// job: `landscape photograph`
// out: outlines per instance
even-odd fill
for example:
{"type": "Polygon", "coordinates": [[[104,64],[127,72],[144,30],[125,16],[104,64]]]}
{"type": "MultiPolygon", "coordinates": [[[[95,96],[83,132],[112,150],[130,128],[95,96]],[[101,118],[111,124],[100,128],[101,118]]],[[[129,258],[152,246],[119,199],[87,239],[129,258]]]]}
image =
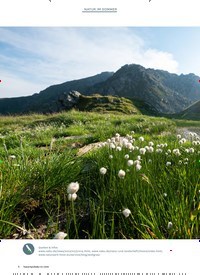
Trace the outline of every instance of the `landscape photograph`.
{"type": "Polygon", "coordinates": [[[0,27],[0,225],[0,239],[166,239],[200,239],[200,56],[199,52],[200,34],[200,27],[0,27]]]}

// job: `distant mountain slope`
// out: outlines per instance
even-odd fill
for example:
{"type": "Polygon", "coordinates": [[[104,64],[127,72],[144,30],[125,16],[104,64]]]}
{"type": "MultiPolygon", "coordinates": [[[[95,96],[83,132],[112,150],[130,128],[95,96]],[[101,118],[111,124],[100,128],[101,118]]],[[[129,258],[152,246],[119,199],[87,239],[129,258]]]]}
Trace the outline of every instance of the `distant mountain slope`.
{"type": "Polygon", "coordinates": [[[200,101],[197,101],[197,102],[193,104],[187,108],[183,111],[177,114],[174,114],[173,117],[176,118],[184,119],[189,120],[200,120],[200,101]]]}
{"type": "Polygon", "coordinates": [[[89,92],[93,93],[98,91],[98,93],[106,95],[115,95],[122,96],[130,98],[134,98],[142,100],[151,105],[153,105],[156,110],[161,113],[171,113],[178,112],[186,108],[193,102],[200,99],[200,85],[198,81],[199,77],[193,74],[184,75],[180,75],[172,74],[166,71],[150,69],[146,69],[139,65],[132,64],[130,65],[126,65],[121,68],[114,74],[103,83],[99,83],[90,88],[89,92]]]}
{"type": "Polygon", "coordinates": [[[173,74],[162,70],[146,69],[140,65],[133,64],[123,66],[116,73],[106,72],[90,77],[78,80],[70,81],[60,84],[51,86],[37,94],[31,96],[6,99],[0,99],[0,114],[14,114],[34,112],[45,113],[56,112],[60,111],[63,107],[61,103],[63,96],[67,96],[71,90],[76,90],[85,95],[97,94],[124,97],[133,100],[133,104],[139,104],[141,110],[143,107],[143,112],[152,113],[150,112],[165,114],[179,113],[196,101],[200,100],[200,88],[199,77],[193,74],[182,75],[173,74]]]}
{"type": "Polygon", "coordinates": [[[34,112],[46,113],[51,112],[55,112],[59,111],[60,107],[59,102],[59,97],[65,93],[69,93],[72,90],[79,90],[84,93],[90,87],[97,83],[102,82],[108,79],[108,78],[114,74],[111,72],[103,72],[103,73],[83,79],[70,81],[60,84],[51,86],[42,91],[38,94],[35,94],[31,96],[20,97],[12,98],[8,98],[0,99],[0,114],[16,114],[34,112]]]}

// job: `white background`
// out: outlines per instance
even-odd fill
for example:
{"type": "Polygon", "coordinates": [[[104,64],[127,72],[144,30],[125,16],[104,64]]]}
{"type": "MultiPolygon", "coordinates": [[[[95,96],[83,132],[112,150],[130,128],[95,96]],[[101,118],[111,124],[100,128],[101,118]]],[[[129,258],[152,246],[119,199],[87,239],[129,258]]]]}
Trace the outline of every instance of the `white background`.
{"type": "Polygon", "coordinates": [[[0,25],[3,26],[80,26],[159,26],[195,26],[200,25],[200,4],[199,0],[151,0],[149,3],[149,0],[51,0],[51,2],[48,0],[0,0],[0,25]],[[85,8],[117,8],[119,12],[112,14],[83,14],[82,11],[85,8]]]}

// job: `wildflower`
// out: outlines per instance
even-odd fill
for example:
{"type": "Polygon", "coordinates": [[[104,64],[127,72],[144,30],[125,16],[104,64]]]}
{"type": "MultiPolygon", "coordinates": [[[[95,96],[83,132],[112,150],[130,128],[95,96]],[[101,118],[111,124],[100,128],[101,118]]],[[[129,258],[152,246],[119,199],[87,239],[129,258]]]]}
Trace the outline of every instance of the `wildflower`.
{"type": "Polygon", "coordinates": [[[164,193],[163,196],[166,197],[167,197],[167,193],[164,193]]]}
{"type": "Polygon", "coordinates": [[[9,158],[12,159],[16,159],[16,156],[14,155],[10,155],[9,158]]]}
{"type": "Polygon", "coordinates": [[[127,153],[124,157],[125,159],[129,159],[129,155],[127,153]]]}
{"type": "Polygon", "coordinates": [[[194,153],[194,148],[189,148],[189,153],[194,153]]]}
{"type": "Polygon", "coordinates": [[[123,146],[127,147],[126,146],[128,142],[129,142],[127,138],[123,138],[122,142],[123,146]]]}
{"type": "Polygon", "coordinates": [[[172,222],[168,222],[168,224],[167,228],[170,229],[174,226],[173,225],[172,222]]]}
{"type": "Polygon", "coordinates": [[[116,132],[115,137],[120,137],[120,135],[121,134],[117,133],[116,132]]]}
{"type": "Polygon", "coordinates": [[[125,173],[126,174],[124,170],[120,169],[118,173],[118,177],[123,179],[125,177],[125,173]]]}
{"type": "Polygon", "coordinates": [[[68,200],[71,201],[75,201],[77,197],[77,194],[75,193],[71,194],[68,194],[68,200]]]}
{"type": "Polygon", "coordinates": [[[67,235],[67,234],[63,232],[61,232],[57,233],[54,237],[54,239],[64,239],[67,235]]]}
{"type": "Polygon", "coordinates": [[[111,140],[111,142],[115,143],[115,137],[112,137],[111,140]]]}
{"type": "Polygon", "coordinates": [[[142,163],[138,160],[135,160],[133,163],[135,165],[140,164],[142,163]]]}
{"type": "Polygon", "coordinates": [[[168,162],[167,161],[166,166],[170,166],[171,164],[171,162],[168,162]]]}
{"type": "Polygon", "coordinates": [[[113,159],[113,155],[109,155],[109,158],[112,159],[113,159]]]}
{"type": "Polygon", "coordinates": [[[149,146],[151,147],[155,145],[154,144],[153,142],[149,142],[149,146]]]}
{"type": "Polygon", "coordinates": [[[159,148],[160,149],[156,149],[156,153],[162,153],[163,150],[159,148]]]}
{"type": "Polygon", "coordinates": [[[117,146],[116,149],[116,151],[121,151],[123,149],[119,146],[117,146]]]}
{"type": "Polygon", "coordinates": [[[178,164],[179,163],[180,166],[182,164],[182,160],[179,160],[178,164]]]}
{"type": "Polygon", "coordinates": [[[144,141],[144,137],[140,136],[142,137],[139,137],[139,141],[142,142],[144,141]]]}
{"type": "Polygon", "coordinates": [[[154,149],[151,145],[148,150],[149,153],[153,153],[154,151],[154,149]]]}
{"type": "Polygon", "coordinates": [[[169,154],[171,154],[171,149],[168,149],[167,152],[169,154]]]}
{"type": "Polygon", "coordinates": [[[173,154],[177,155],[175,156],[180,156],[181,154],[179,150],[180,149],[174,149],[173,152],[173,154]]]}
{"type": "Polygon", "coordinates": [[[131,142],[126,143],[126,146],[125,147],[130,150],[132,150],[134,148],[131,142]]]}
{"type": "Polygon", "coordinates": [[[136,157],[138,158],[136,159],[141,160],[141,156],[140,155],[136,157]]]}
{"type": "Polygon", "coordinates": [[[136,164],[136,171],[137,171],[141,170],[142,166],[140,164],[136,164]]]}
{"type": "Polygon", "coordinates": [[[188,141],[184,138],[181,139],[183,143],[186,143],[188,141]]]}
{"type": "Polygon", "coordinates": [[[146,149],[144,148],[140,148],[139,152],[140,152],[141,155],[144,155],[146,153],[146,149]]]}
{"type": "Polygon", "coordinates": [[[150,159],[149,158],[148,163],[152,163],[152,159],[150,159]]]}
{"type": "Polygon", "coordinates": [[[116,147],[114,143],[113,142],[109,144],[109,146],[111,149],[115,149],[115,147],[116,147]]]}
{"type": "Polygon", "coordinates": [[[131,131],[131,134],[135,134],[135,132],[133,131],[131,131]]]}
{"type": "Polygon", "coordinates": [[[181,135],[179,133],[177,136],[178,139],[181,139],[181,135]]]}
{"type": "Polygon", "coordinates": [[[107,139],[107,143],[110,143],[111,141],[111,139],[107,139]]]}
{"type": "Polygon", "coordinates": [[[131,213],[131,211],[127,208],[122,211],[123,215],[127,218],[131,213]]]}
{"type": "Polygon", "coordinates": [[[68,185],[67,189],[67,193],[69,194],[73,194],[77,192],[78,192],[79,188],[79,183],[77,182],[72,182],[68,185]]]}
{"type": "Polygon", "coordinates": [[[107,169],[103,167],[101,168],[100,169],[100,174],[105,175],[107,171],[107,169]]]}
{"type": "Polygon", "coordinates": [[[133,160],[128,160],[127,163],[128,166],[132,166],[134,164],[133,160]]]}

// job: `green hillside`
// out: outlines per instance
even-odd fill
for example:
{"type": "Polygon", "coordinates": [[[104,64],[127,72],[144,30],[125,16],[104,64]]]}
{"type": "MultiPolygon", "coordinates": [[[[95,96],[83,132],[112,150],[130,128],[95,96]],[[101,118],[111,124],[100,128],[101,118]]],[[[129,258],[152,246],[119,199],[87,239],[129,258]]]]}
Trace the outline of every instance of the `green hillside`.
{"type": "MultiPolygon", "coordinates": [[[[199,144],[198,135],[194,135],[186,140],[176,134],[176,122],[165,118],[153,117],[135,114],[125,114],[113,112],[108,112],[104,105],[114,106],[109,102],[117,98],[96,96],[103,104],[95,106],[97,100],[85,97],[81,97],[81,103],[84,109],[104,108],[97,112],[83,112],[74,110],[46,115],[36,114],[20,116],[0,116],[0,239],[53,239],[60,232],[64,232],[65,239],[199,239],[200,217],[200,193],[199,166],[199,144]]],[[[130,101],[122,100],[126,107],[131,108],[130,101]]]]}
{"type": "Polygon", "coordinates": [[[173,117],[181,119],[192,120],[200,120],[200,101],[199,101],[195,103],[190,106],[183,111],[177,114],[174,114],[173,117]]]}

